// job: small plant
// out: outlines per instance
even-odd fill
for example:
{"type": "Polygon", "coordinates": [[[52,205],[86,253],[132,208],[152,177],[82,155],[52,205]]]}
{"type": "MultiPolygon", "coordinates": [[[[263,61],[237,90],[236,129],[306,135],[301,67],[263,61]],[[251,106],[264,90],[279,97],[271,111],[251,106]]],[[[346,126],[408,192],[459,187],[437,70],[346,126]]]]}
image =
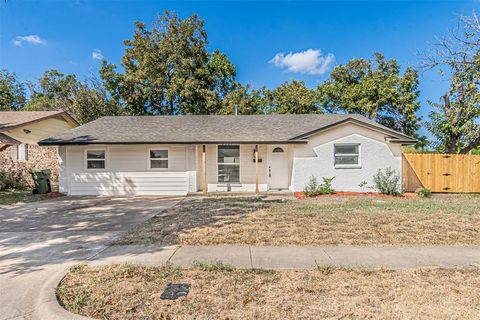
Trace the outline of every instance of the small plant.
{"type": "Polygon", "coordinates": [[[416,194],[420,197],[427,198],[431,197],[432,193],[430,189],[422,187],[423,188],[419,188],[416,190],[416,194]]]}
{"type": "Polygon", "coordinates": [[[331,194],[335,193],[335,191],[332,187],[332,181],[333,181],[335,177],[328,178],[324,177],[322,177],[323,183],[319,184],[317,179],[316,176],[312,175],[309,180],[304,189],[304,194],[309,197],[311,197],[322,194],[331,194]]]}
{"type": "Polygon", "coordinates": [[[373,178],[373,181],[376,188],[381,194],[392,195],[397,195],[401,193],[399,192],[400,186],[400,176],[395,170],[389,167],[382,170],[380,168],[373,178]]]}
{"type": "Polygon", "coordinates": [[[322,177],[323,182],[320,186],[320,191],[319,189],[320,194],[331,194],[335,193],[335,191],[332,187],[332,183],[335,177],[328,178],[324,177],[322,177]]]}
{"type": "Polygon", "coordinates": [[[218,271],[228,272],[233,271],[233,267],[220,261],[204,262],[195,260],[192,265],[194,266],[192,267],[199,269],[203,271],[213,272],[218,271]]]}
{"type": "Polygon", "coordinates": [[[0,170],[0,191],[15,190],[24,190],[26,187],[24,180],[20,171],[15,171],[11,170],[7,171],[0,170]]]}

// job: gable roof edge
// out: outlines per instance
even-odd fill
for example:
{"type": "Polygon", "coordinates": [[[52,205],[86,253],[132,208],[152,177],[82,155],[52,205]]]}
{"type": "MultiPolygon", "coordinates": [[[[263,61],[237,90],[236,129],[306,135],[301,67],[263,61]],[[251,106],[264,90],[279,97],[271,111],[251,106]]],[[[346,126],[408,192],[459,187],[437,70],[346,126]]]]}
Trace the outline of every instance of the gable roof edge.
{"type": "Polygon", "coordinates": [[[323,127],[292,138],[291,140],[305,139],[313,135],[318,133],[346,123],[353,123],[367,128],[372,130],[390,134],[394,138],[402,141],[403,142],[409,142],[416,143],[417,140],[407,135],[401,133],[389,128],[385,128],[370,124],[370,123],[357,119],[353,117],[349,117],[344,119],[323,127]]]}

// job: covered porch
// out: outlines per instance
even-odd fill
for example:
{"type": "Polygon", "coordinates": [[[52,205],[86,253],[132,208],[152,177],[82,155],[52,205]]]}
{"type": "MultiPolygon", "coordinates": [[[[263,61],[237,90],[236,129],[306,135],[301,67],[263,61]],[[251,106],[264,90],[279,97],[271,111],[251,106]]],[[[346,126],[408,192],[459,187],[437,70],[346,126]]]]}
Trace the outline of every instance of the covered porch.
{"type": "Polygon", "coordinates": [[[197,191],[204,193],[227,192],[251,192],[257,193],[269,191],[289,191],[291,184],[291,178],[293,158],[293,144],[247,144],[223,143],[221,144],[198,144],[195,146],[196,150],[196,171],[197,191]]]}

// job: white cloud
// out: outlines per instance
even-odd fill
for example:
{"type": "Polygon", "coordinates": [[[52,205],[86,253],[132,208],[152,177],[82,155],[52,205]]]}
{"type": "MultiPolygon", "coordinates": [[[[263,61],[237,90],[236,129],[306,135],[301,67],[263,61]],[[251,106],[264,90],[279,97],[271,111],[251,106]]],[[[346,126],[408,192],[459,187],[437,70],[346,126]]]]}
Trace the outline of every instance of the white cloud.
{"type": "Polygon", "coordinates": [[[38,36],[39,35],[28,35],[24,36],[18,36],[13,40],[13,44],[17,46],[22,46],[24,42],[25,43],[28,43],[36,45],[46,45],[46,41],[38,36]]]}
{"type": "Polygon", "coordinates": [[[288,71],[300,73],[316,75],[321,75],[328,71],[335,61],[335,56],[331,53],[329,53],[325,56],[323,56],[321,50],[317,49],[307,49],[309,50],[294,53],[290,52],[286,54],[282,52],[275,55],[269,62],[280,68],[286,68],[288,71]]]}
{"type": "Polygon", "coordinates": [[[97,60],[101,60],[105,57],[102,54],[101,50],[99,49],[94,49],[92,53],[92,59],[97,60]]]}

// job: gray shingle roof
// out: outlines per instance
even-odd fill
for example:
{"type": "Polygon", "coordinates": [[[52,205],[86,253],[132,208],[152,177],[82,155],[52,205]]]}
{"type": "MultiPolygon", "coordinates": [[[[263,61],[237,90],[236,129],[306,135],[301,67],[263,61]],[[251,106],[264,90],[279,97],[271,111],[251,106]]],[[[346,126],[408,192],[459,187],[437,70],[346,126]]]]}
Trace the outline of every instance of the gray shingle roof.
{"type": "Polygon", "coordinates": [[[309,134],[346,121],[354,121],[381,130],[394,139],[415,141],[412,138],[378,124],[359,115],[309,114],[301,115],[193,115],[171,116],[134,116],[104,117],[68,131],[58,136],[41,141],[41,145],[108,144],[161,143],[263,143],[299,142],[309,134]]]}

